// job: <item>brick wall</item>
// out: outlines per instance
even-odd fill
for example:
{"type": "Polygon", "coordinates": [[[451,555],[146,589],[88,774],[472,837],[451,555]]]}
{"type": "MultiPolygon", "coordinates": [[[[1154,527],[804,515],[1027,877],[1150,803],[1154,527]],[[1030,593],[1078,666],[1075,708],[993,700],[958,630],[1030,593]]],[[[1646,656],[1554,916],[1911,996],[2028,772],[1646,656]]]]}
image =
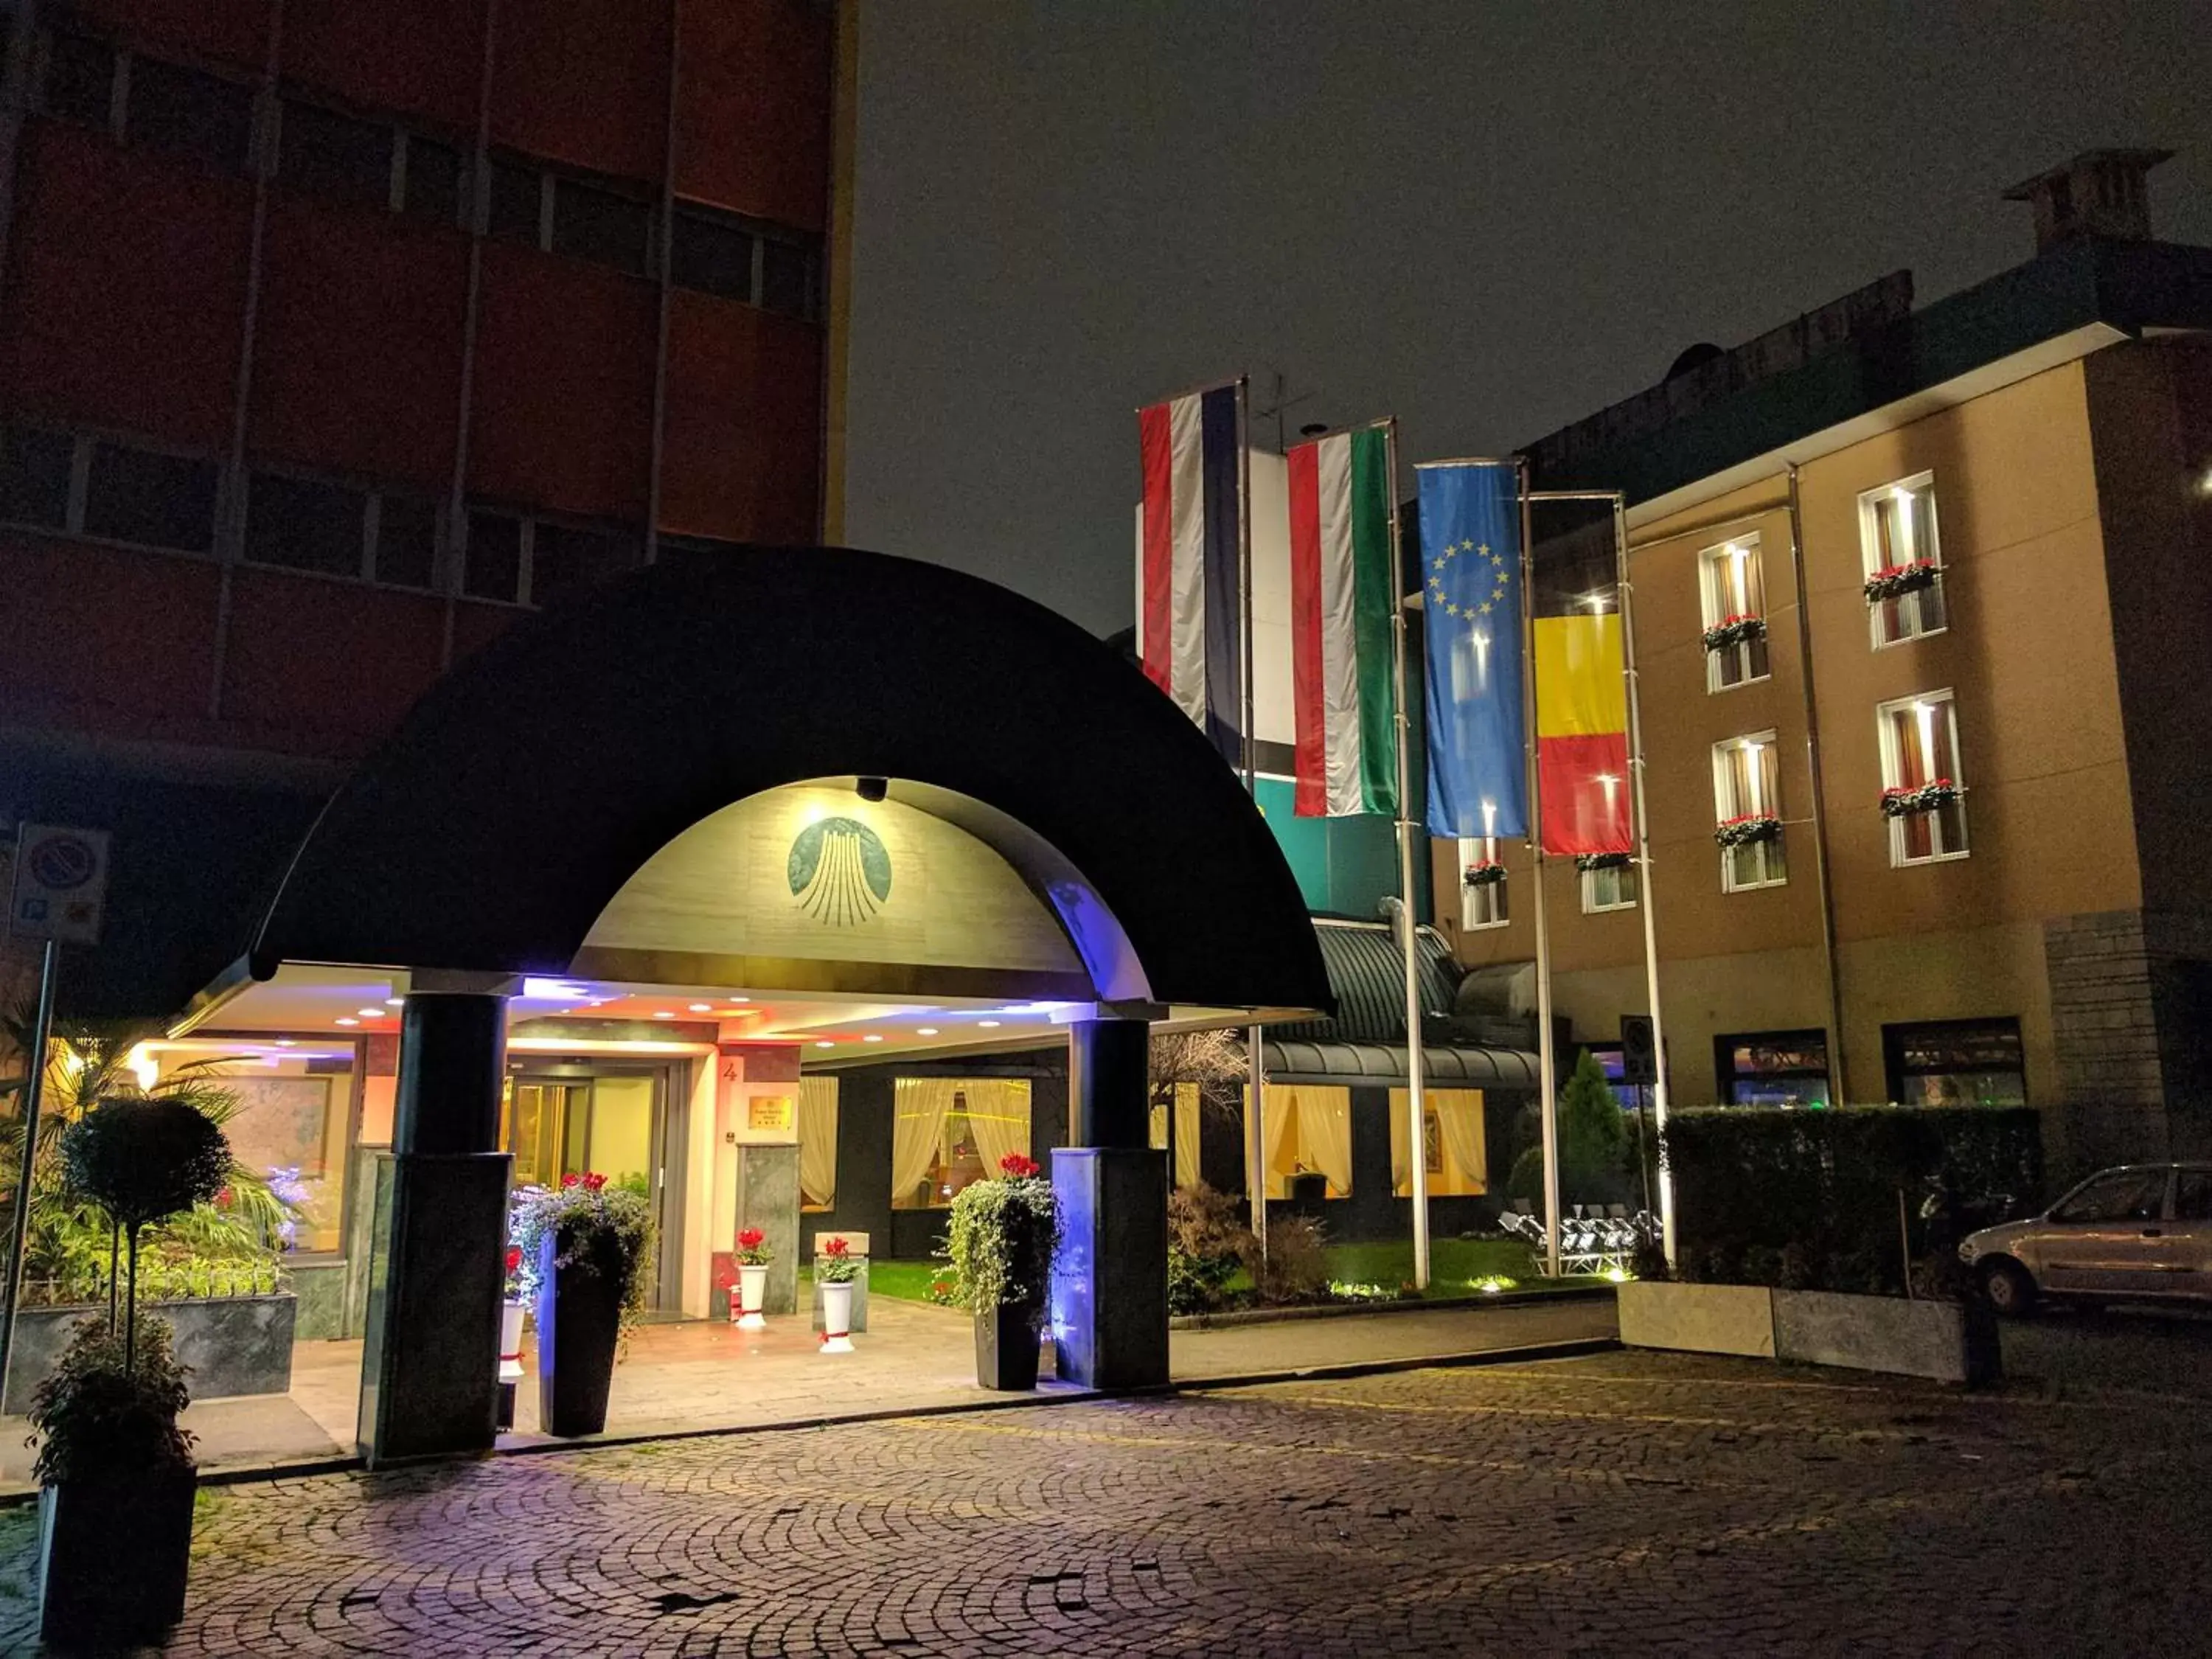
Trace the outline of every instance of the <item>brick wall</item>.
{"type": "Polygon", "coordinates": [[[2207,1020],[2212,1018],[2212,917],[2124,909],[2053,918],[2045,925],[2046,970],[2064,1115],[2063,1158],[2069,1166],[2084,1169],[2118,1160],[2203,1155],[2212,1142],[2212,1081],[2207,1020]]]}

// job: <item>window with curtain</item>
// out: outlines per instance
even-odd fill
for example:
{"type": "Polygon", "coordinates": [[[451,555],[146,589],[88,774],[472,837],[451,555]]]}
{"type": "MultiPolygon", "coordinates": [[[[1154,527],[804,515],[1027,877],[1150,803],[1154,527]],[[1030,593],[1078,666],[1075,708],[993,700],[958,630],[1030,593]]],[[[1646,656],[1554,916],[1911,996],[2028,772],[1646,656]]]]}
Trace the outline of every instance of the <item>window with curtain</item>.
{"type": "Polygon", "coordinates": [[[1897,866],[1967,855],[1969,842],[1954,692],[1948,689],[1882,704],[1877,712],[1884,787],[1883,808],[1890,830],[1892,863],[1897,866]]]}
{"type": "MultiPolygon", "coordinates": [[[[1424,1093],[1425,1124],[1423,1155],[1427,1172],[1426,1189],[1431,1197],[1481,1195],[1488,1191],[1483,1091],[1428,1089],[1424,1093]]],[[[1399,1197],[1410,1197],[1413,1192],[1408,1130],[1410,1126],[1409,1091],[1396,1088],[1390,1091],[1389,1122],[1394,1189],[1399,1197]]]]}
{"type": "Polygon", "coordinates": [[[969,1183],[998,1174],[1000,1160],[1011,1152],[1031,1156],[1031,1087],[1028,1079],[905,1078],[894,1080],[892,1207],[902,1211],[946,1207],[969,1183]]]}
{"type": "Polygon", "coordinates": [[[1164,1103],[1156,1103],[1151,1107],[1149,1144],[1153,1150],[1168,1150],[1172,1135],[1174,1180],[1178,1188],[1194,1186],[1200,1182],[1200,1114],[1203,1097],[1200,1085],[1191,1082],[1176,1084],[1173,1111],[1164,1103]]]}
{"type": "Polygon", "coordinates": [[[1869,580],[1881,577],[1923,584],[1869,602],[1872,642],[1877,648],[1941,631],[1948,626],[1932,474],[1925,472],[1862,494],[1860,504],[1863,572],[1869,580]]]}
{"type": "Polygon", "coordinates": [[[1337,1200],[1351,1196],[1352,1175],[1350,1092],[1347,1087],[1267,1085],[1262,1100],[1262,1137],[1267,1194],[1272,1199],[1288,1199],[1293,1177],[1317,1174],[1327,1177],[1327,1197],[1337,1200]]]}
{"type": "Polygon", "coordinates": [[[835,1077],[806,1078],[801,1081],[797,1112],[801,1212],[823,1212],[834,1208],[836,1191],[838,1111],[838,1081],[835,1077]]]}
{"type": "Polygon", "coordinates": [[[1468,931],[1504,926],[1508,921],[1506,885],[1498,837],[1461,837],[1457,840],[1462,867],[1462,927],[1468,931]]]}
{"type": "Polygon", "coordinates": [[[1754,533],[1705,550],[1699,559],[1703,622],[1705,632],[1708,690],[1713,692],[1767,678],[1769,668],[1759,538],[1754,533]]]}
{"type": "Polygon", "coordinates": [[[1787,873],[1782,832],[1776,732],[1769,731],[1717,743],[1713,750],[1716,820],[1723,841],[1720,848],[1723,890],[1732,892],[1786,884],[1787,873]]]}

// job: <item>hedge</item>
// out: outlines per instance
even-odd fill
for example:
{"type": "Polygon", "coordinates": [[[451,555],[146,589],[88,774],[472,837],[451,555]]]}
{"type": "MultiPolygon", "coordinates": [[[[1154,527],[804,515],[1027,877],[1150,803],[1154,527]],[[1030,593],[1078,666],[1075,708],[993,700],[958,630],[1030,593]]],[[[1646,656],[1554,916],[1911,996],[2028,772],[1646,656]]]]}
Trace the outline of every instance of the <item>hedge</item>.
{"type": "Polygon", "coordinates": [[[1954,1201],[1950,1223],[1978,1224],[2031,1209],[2042,1194],[2041,1115],[2032,1108],[1866,1106],[1823,1109],[1726,1107],[1690,1109],[1671,1114],[1664,1145],[1674,1188],[1678,1267],[1685,1277],[1893,1293],[1904,1288],[1898,1214],[1902,1191],[1914,1258],[1949,1249],[1944,1217],[1923,1219],[1922,1206],[1939,1184],[1948,1184],[1954,1201]]]}

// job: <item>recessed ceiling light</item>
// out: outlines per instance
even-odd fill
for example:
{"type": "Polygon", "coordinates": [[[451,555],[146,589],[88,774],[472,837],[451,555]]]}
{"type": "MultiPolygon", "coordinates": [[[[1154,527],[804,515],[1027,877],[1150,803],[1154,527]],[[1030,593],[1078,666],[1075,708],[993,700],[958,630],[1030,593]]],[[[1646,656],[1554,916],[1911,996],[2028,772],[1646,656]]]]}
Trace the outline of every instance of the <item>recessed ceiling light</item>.
{"type": "Polygon", "coordinates": [[[938,1028],[932,1026],[917,1028],[917,1035],[924,1036],[931,1036],[938,1034],[938,1028]]]}
{"type": "Polygon", "coordinates": [[[404,1005],[404,998],[395,996],[385,999],[385,1006],[392,1007],[398,1007],[404,1005]]]}
{"type": "Polygon", "coordinates": [[[866,1042],[881,1042],[884,1039],[880,1034],[867,1034],[863,1036],[862,1040],[866,1042]]]}
{"type": "Polygon", "coordinates": [[[979,1027],[987,1029],[998,1028],[1002,1022],[992,1019],[984,1019],[978,1022],[979,1027]]]}
{"type": "Polygon", "coordinates": [[[688,1006],[688,1011],[696,1013],[707,1013],[712,1012],[712,1007],[710,1004],[701,1002],[695,1002],[688,1006]]]}
{"type": "Polygon", "coordinates": [[[288,1048],[296,1046],[296,1040],[285,1038],[276,1039],[276,1046],[288,1048]]]}
{"type": "Polygon", "coordinates": [[[736,1008],[732,1008],[720,1011],[721,1016],[725,1018],[733,1018],[742,1016],[746,1011],[736,1008]]]}
{"type": "Polygon", "coordinates": [[[360,1019],[351,1017],[340,1017],[335,1021],[336,1024],[343,1027],[355,1027],[360,1025],[360,1019]]]}
{"type": "Polygon", "coordinates": [[[356,1011],[362,1018],[376,1019],[386,1018],[384,1012],[380,1007],[363,1007],[356,1011]]]}
{"type": "Polygon", "coordinates": [[[676,1018],[675,1013],[671,1011],[655,1011],[652,1017],[657,1019],[667,1020],[676,1018]]]}
{"type": "Polygon", "coordinates": [[[732,996],[726,1000],[734,1004],[746,1004],[752,1000],[749,996],[732,996]]]}
{"type": "Polygon", "coordinates": [[[828,1048],[835,1046],[834,1040],[824,1039],[817,1041],[815,1046],[820,1048],[828,1048]]]}

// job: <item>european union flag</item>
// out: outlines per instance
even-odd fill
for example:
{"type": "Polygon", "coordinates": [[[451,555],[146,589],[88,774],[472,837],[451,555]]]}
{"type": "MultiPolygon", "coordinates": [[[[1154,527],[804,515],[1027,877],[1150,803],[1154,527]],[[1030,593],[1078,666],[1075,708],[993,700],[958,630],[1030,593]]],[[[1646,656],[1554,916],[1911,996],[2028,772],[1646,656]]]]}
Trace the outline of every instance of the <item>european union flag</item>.
{"type": "Polygon", "coordinates": [[[1525,720],[1523,697],[1523,605],[1517,468],[1511,463],[1453,462],[1418,468],[1419,524],[1423,562],[1430,834],[1438,836],[1522,836],[1527,833],[1525,720]]]}

